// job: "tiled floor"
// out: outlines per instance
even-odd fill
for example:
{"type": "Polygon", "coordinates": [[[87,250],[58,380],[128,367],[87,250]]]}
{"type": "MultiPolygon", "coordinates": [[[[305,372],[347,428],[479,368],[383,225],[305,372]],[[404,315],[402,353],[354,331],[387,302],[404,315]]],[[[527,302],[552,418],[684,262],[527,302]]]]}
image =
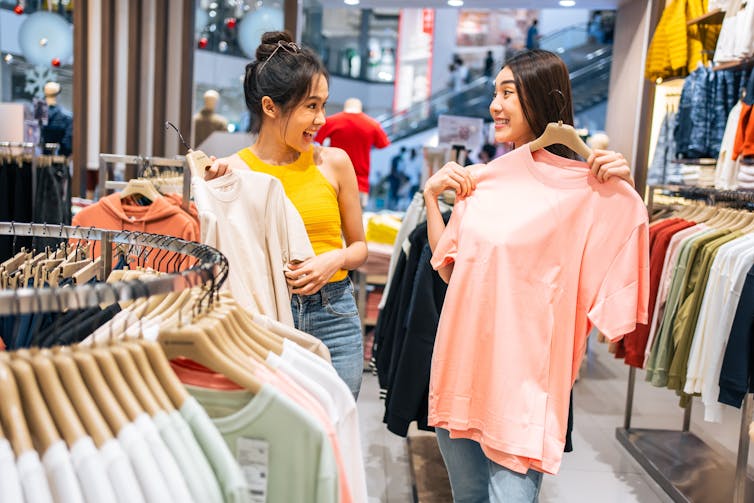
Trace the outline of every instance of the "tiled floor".
{"type": "MultiPolygon", "coordinates": [[[[574,389],[575,425],[573,439],[575,452],[565,455],[560,472],[557,476],[545,476],[540,497],[542,503],[638,502],[643,503],[659,503],[672,501],[661,488],[653,481],[615,438],[615,427],[623,424],[628,368],[608,354],[606,345],[594,344],[581,370],[581,376],[574,389]]],[[[409,503],[413,501],[405,440],[388,432],[381,421],[384,411],[383,403],[378,397],[377,378],[366,372],[358,404],[368,483],[369,503],[409,503]]],[[[644,382],[644,374],[640,370],[637,374],[632,427],[680,429],[683,415],[674,392],[655,388],[644,382]]],[[[692,410],[691,431],[735,463],[740,417],[738,409],[726,408],[722,424],[703,422],[703,405],[697,399],[692,410]]],[[[750,451],[750,472],[754,461],[754,454],[750,451]]],[[[446,502],[421,502],[426,503],[450,503],[446,502]]]]}

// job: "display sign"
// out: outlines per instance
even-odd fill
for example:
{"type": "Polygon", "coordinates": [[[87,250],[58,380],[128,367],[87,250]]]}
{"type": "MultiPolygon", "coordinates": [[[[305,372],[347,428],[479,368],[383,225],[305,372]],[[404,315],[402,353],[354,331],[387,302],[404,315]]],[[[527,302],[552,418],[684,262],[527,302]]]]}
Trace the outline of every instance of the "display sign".
{"type": "Polygon", "coordinates": [[[459,116],[447,115],[440,115],[438,118],[438,129],[439,143],[450,146],[457,145],[463,145],[467,150],[478,152],[483,144],[483,129],[484,123],[483,119],[459,116]]]}

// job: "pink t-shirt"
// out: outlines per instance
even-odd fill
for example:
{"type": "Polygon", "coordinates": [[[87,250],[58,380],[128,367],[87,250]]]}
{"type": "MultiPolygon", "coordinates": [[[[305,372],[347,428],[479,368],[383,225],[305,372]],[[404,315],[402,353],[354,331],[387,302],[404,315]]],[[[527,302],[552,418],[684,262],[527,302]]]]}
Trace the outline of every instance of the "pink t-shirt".
{"type": "Polygon", "coordinates": [[[452,438],[468,438],[479,442],[488,458],[519,473],[531,468],[547,473],[557,474],[563,453],[568,414],[569,394],[585,349],[586,337],[594,324],[612,341],[633,330],[637,323],[647,323],[648,284],[648,216],[640,196],[624,181],[613,179],[601,184],[591,175],[585,163],[565,159],[542,150],[532,154],[527,144],[487,164],[478,174],[477,188],[471,197],[457,202],[451,218],[433,254],[432,265],[437,269],[455,261],[439,323],[433,356],[429,400],[429,424],[450,430],[452,438]]]}

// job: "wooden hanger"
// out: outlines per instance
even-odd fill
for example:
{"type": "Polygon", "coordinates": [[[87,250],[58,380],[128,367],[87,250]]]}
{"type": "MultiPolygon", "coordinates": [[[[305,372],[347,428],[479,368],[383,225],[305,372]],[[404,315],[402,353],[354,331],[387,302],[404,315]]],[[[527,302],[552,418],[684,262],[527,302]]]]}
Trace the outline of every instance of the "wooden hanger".
{"type": "Polygon", "coordinates": [[[131,422],[135,421],[138,416],[145,412],[143,408],[127,383],[113,355],[107,348],[95,348],[88,350],[93,356],[110,389],[112,389],[116,399],[131,422]]]}
{"type": "Polygon", "coordinates": [[[555,144],[560,144],[566,146],[587,160],[593,151],[586,145],[573,127],[560,121],[556,123],[552,122],[548,123],[543,134],[533,141],[529,143],[529,149],[533,152],[555,144]]]}
{"type": "Polygon", "coordinates": [[[154,201],[163,197],[149,180],[144,178],[130,179],[124,189],[120,194],[120,198],[121,200],[131,196],[138,195],[144,196],[151,201],[154,201]]]}
{"type": "Polygon", "coordinates": [[[0,422],[17,458],[28,451],[35,450],[23,411],[21,400],[14,375],[6,362],[0,360],[0,422]]]}
{"type": "Polygon", "coordinates": [[[135,339],[132,342],[141,346],[149,361],[151,367],[164,390],[175,408],[180,409],[189,395],[189,394],[172,369],[161,344],[155,342],[142,339],[135,339]]]}
{"type": "Polygon", "coordinates": [[[129,351],[136,365],[146,384],[162,410],[170,412],[175,409],[173,403],[166,392],[150,363],[144,347],[131,341],[125,341],[120,343],[125,349],[129,351]]]}
{"type": "Polygon", "coordinates": [[[111,430],[89,391],[82,377],[76,364],[70,355],[61,353],[55,354],[50,353],[45,356],[54,364],[63,387],[78,415],[85,429],[94,442],[95,446],[100,447],[113,438],[111,430]]]}
{"type": "Polygon", "coordinates": [[[37,451],[43,454],[55,443],[61,440],[58,430],[43,397],[31,366],[28,362],[13,357],[7,364],[14,374],[23,406],[24,414],[31,433],[38,446],[37,451]]]}
{"type": "Polygon", "coordinates": [[[102,279],[103,269],[103,262],[101,257],[98,257],[87,265],[73,274],[73,280],[76,285],[83,285],[96,277],[98,281],[102,279]]]}
{"type": "Polygon", "coordinates": [[[112,344],[107,348],[108,352],[112,355],[118,366],[122,375],[125,379],[124,381],[130,388],[137,400],[150,417],[154,416],[162,409],[153,394],[150,386],[148,386],[137,366],[131,354],[127,349],[116,344],[112,344]]]}
{"type": "Polygon", "coordinates": [[[128,417],[116,398],[101,372],[93,355],[89,352],[82,349],[75,351],[70,351],[69,355],[77,365],[80,374],[99,409],[114,435],[117,435],[124,426],[129,423],[128,417]]]}
{"type": "Polygon", "coordinates": [[[160,332],[158,341],[164,350],[168,359],[186,357],[214,371],[222,374],[235,383],[255,395],[261,391],[262,383],[246,367],[241,365],[220,350],[200,328],[194,325],[190,325],[177,329],[170,329],[160,332]]]}
{"type": "Polygon", "coordinates": [[[45,356],[37,355],[32,357],[30,354],[25,357],[17,353],[19,358],[25,358],[31,365],[42,393],[59,432],[70,448],[79,440],[87,436],[87,433],[61,382],[53,362],[45,356]]]}

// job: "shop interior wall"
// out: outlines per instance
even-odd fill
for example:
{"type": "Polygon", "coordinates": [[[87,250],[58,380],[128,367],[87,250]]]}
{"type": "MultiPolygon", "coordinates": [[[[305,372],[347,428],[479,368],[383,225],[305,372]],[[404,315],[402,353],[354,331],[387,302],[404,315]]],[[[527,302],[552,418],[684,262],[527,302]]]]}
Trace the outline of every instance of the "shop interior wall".
{"type": "Polygon", "coordinates": [[[606,120],[606,132],[610,139],[610,148],[624,154],[633,169],[638,188],[642,188],[646,177],[646,157],[642,155],[649,138],[643,141],[643,129],[649,112],[646,102],[648,98],[647,83],[643,77],[643,70],[650,38],[657,22],[655,14],[658,2],[662,3],[660,13],[664,5],[664,0],[634,1],[626,1],[619,7],[617,12],[606,120]]]}

